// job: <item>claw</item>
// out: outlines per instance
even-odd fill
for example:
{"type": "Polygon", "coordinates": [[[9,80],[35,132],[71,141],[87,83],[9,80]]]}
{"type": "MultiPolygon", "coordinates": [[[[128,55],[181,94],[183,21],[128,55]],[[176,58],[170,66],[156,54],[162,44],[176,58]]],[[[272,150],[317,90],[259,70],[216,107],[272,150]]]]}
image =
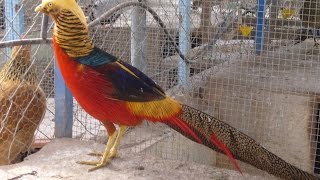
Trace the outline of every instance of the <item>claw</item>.
{"type": "Polygon", "coordinates": [[[113,133],[113,134],[109,136],[105,151],[103,152],[105,153],[95,153],[97,152],[90,153],[87,155],[96,156],[100,156],[102,157],[100,161],[94,161],[90,162],[84,161],[76,162],[79,164],[87,165],[91,165],[95,166],[95,167],[88,170],[88,171],[92,171],[97,169],[99,168],[107,165],[107,158],[106,158],[108,155],[115,142],[116,138],[116,133],[113,133]]]}
{"type": "Polygon", "coordinates": [[[111,159],[112,158],[108,159],[104,162],[96,161],[80,161],[76,163],[80,164],[94,166],[94,167],[88,169],[88,172],[90,172],[106,166],[107,166],[108,162],[109,163],[111,159]]]}
{"type": "Polygon", "coordinates": [[[112,159],[108,159],[104,162],[96,164],[96,166],[88,169],[88,172],[90,172],[98,169],[103,167],[107,166],[107,165],[110,161],[112,159]]]}
{"type": "Polygon", "coordinates": [[[101,162],[83,162],[85,163],[89,163],[86,165],[94,165],[96,166],[89,169],[88,168],[88,172],[90,172],[106,166],[108,165],[108,164],[111,160],[112,159],[116,157],[119,157],[119,153],[118,155],[117,150],[116,148],[112,148],[109,153],[107,157],[107,158],[101,160],[101,162]]]}
{"type": "Polygon", "coordinates": [[[93,152],[86,155],[93,156],[103,156],[103,153],[99,153],[93,152]]]}
{"type": "Polygon", "coordinates": [[[77,161],[76,163],[84,165],[90,165],[95,166],[101,162],[99,161],[77,161]]]}
{"type": "Polygon", "coordinates": [[[107,145],[105,150],[104,153],[91,153],[88,155],[97,156],[102,156],[101,160],[99,161],[94,161],[90,162],[82,161],[76,163],[87,165],[91,165],[96,166],[89,169],[87,170],[90,172],[106,166],[111,160],[112,159],[118,155],[117,151],[120,144],[120,141],[126,129],[126,126],[120,126],[117,136],[114,133],[109,137],[107,145]]]}

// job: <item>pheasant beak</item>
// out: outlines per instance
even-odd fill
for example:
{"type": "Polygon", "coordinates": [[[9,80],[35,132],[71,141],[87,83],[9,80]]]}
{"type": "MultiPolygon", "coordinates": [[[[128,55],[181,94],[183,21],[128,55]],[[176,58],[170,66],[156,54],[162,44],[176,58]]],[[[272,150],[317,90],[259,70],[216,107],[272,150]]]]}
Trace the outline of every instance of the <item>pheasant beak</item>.
{"type": "Polygon", "coordinates": [[[38,5],[35,9],[35,12],[43,12],[44,8],[43,10],[42,4],[38,5]]]}

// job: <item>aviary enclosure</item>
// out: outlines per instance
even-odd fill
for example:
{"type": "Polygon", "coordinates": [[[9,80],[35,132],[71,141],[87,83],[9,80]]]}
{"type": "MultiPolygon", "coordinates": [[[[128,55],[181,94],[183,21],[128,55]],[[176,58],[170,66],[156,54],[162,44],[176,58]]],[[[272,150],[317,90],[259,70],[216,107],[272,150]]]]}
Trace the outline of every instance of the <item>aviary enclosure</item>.
{"type": "MultiPolygon", "coordinates": [[[[269,150],[295,166],[311,173],[320,174],[319,106],[320,102],[320,66],[318,42],[320,18],[320,1],[310,0],[313,4],[308,7],[302,6],[306,1],[290,0],[202,0],[138,0],[144,5],[144,9],[134,3],[129,6],[116,6],[130,0],[78,0],[82,7],[89,23],[90,34],[96,45],[139,68],[166,90],[172,97],[224,121],[250,136],[269,150]],[[109,15],[101,17],[105,12],[109,15]],[[187,61],[181,58],[186,57],[187,61]]],[[[106,142],[105,130],[103,126],[83,111],[67,89],[55,64],[51,41],[53,22],[41,13],[35,13],[34,9],[40,0],[2,0],[0,15],[0,68],[9,61],[13,46],[24,44],[32,44],[31,65],[35,67],[40,87],[45,91],[47,106],[44,118],[37,130],[30,148],[41,148],[55,138],[70,137],[86,141],[106,142]]],[[[146,153],[163,158],[195,162],[225,168],[233,168],[226,156],[213,152],[190,141],[164,126],[145,123],[140,126],[128,129],[125,136],[132,145],[132,151],[146,153]]],[[[246,164],[240,164],[244,172],[259,174],[264,173],[246,164]]],[[[7,106],[0,105],[0,113],[4,111],[7,106]]],[[[1,121],[0,130],[4,127],[1,121]]]]}

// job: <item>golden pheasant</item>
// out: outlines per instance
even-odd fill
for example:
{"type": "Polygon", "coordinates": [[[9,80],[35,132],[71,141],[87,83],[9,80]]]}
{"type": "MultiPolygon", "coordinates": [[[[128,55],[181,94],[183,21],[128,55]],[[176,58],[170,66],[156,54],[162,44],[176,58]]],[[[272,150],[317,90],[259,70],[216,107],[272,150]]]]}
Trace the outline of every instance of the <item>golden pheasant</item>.
{"type": "Polygon", "coordinates": [[[12,49],[12,53],[9,61],[4,66],[0,73],[0,153],[0,165],[5,165],[14,163],[20,161],[21,155],[30,150],[31,143],[33,142],[35,132],[44,115],[46,108],[46,100],[44,92],[39,86],[37,79],[35,68],[32,65],[30,52],[32,47],[29,45],[27,46],[17,46],[12,49]]]}
{"type": "Polygon", "coordinates": [[[225,154],[230,158],[236,169],[240,170],[234,158],[245,162],[279,177],[289,179],[316,179],[318,178],[286,162],[266,149],[251,138],[233,127],[205,113],[190,107],[179,102],[166,95],[164,91],[152,80],[146,75],[131,65],[104,51],[95,46],[90,38],[87,24],[84,13],[75,0],[43,0],[41,4],[36,7],[35,11],[40,11],[48,15],[54,20],[55,24],[53,32],[53,41],[54,51],[58,66],[67,85],[77,101],[88,113],[104,124],[108,134],[108,141],[105,150],[101,155],[102,157],[100,161],[88,162],[79,162],[82,164],[93,165],[94,167],[88,170],[94,170],[106,166],[117,153],[121,138],[127,126],[135,126],[139,124],[144,120],[155,122],[164,123],[190,139],[198,143],[206,146],[214,150],[225,154]],[[115,125],[119,125],[119,131],[116,130],[115,125]]]}

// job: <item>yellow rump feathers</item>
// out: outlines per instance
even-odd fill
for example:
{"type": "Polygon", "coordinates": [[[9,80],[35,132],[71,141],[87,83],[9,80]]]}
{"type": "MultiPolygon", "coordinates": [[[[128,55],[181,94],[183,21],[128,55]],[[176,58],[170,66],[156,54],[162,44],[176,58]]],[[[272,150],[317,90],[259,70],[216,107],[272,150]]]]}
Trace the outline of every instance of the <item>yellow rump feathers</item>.
{"type": "Polygon", "coordinates": [[[129,110],[133,115],[150,119],[151,121],[154,120],[160,121],[163,120],[169,120],[167,119],[175,116],[179,113],[180,113],[182,108],[180,103],[169,97],[164,98],[166,99],[156,101],[144,102],[129,102],[128,101],[127,106],[129,110]]]}

